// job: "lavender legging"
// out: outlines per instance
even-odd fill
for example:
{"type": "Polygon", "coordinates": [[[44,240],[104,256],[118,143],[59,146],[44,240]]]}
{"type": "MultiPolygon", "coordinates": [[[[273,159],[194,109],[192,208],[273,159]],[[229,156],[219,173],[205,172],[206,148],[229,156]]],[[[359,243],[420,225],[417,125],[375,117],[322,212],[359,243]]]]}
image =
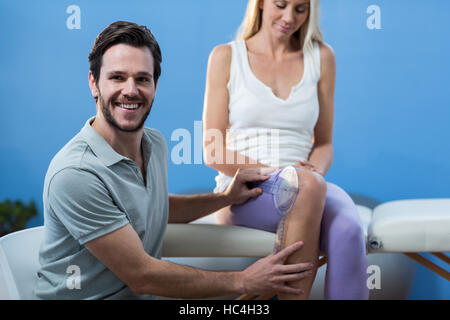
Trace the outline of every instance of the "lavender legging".
{"type": "MultiPolygon", "coordinates": [[[[359,215],[356,206],[347,193],[335,184],[327,182],[327,189],[326,200],[321,224],[320,249],[327,255],[327,267],[325,283],[325,299],[368,299],[369,293],[366,283],[367,276],[366,272],[367,267],[364,234],[361,227],[359,215]]],[[[272,195],[265,192],[256,199],[252,199],[241,205],[231,207],[231,213],[226,219],[226,223],[260,229],[272,232],[276,232],[281,216],[273,204],[272,195]]],[[[279,171],[271,173],[269,181],[273,182],[278,177],[279,171]]]]}

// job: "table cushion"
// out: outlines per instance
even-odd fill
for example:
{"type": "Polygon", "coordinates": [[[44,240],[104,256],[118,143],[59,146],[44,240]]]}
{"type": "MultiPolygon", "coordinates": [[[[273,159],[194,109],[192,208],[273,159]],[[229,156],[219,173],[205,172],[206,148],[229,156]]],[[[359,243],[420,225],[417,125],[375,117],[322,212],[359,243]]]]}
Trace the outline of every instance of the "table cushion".
{"type": "Polygon", "coordinates": [[[275,241],[275,234],[269,232],[237,226],[205,224],[199,224],[168,224],[163,244],[162,252],[162,256],[167,257],[262,257],[272,253],[275,241]]]}
{"type": "Polygon", "coordinates": [[[388,202],[377,206],[373,211],[371,223],[368,230],[368,247],[371,252],[443,252],[450,251],[450,199],[417,199],[413,200],[403,200],[388,202]]]}
{"type": "MultiPolygon", "coordinates": [[[[275,240],[275,234],[270,232],[238,226],[220,225],[216,225],[214,215],[210,215],[197,220],[189,224],[168,224],[163,244],[162,256],[167,257],[263,257],[273,252],[275,240]]],[[[370,222],[372,210],[366,207],[361,206],[357,206],[361,219],[362,227],[367,237],[367,228],[370,222]]]]}

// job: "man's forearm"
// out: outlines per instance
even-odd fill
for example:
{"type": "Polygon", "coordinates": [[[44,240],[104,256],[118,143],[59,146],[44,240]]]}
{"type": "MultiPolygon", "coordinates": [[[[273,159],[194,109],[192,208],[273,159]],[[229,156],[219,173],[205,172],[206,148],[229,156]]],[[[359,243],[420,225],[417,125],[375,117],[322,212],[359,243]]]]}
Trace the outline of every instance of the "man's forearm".
{"type": "MultiPolygon", "coordinates": [[[[211,193],[207,194],[183,195],[169,195],[169,223],[186,223],[210,214],[222,208],[230,205],[234,203],[244,203],[248,198],[258,196],[261,191],[252,192],[248,193],[246,182],[255,181],[261,181],[269,177],[267,176],[261,176],[259,172],[247,172],[240,177],[239,183],[232,183],[226,191],[221,193],[215,194],[211,193]],[[232,186],[232,191],[228,190],[232,186]],[[230,192],[233,194],[231,197],[230,192]]],[[[244,168],[239,168],[239,166],[230,164],[216,166],[226,166],[225,174],[232,174],[236,180],[236,172],[242,169],[252,169],[261,168],[266,166],[258,163],[243,165],[244,168]]],[[[208,165],[211,167],[216,168],[214,165],[208,165]]],[[[247,157],[246,159],[250,161],[247,157]]]]}
{"type": "Polygon", "coordinates": [[[140,285],[136,288],[137,294],[151,294],[159,296],[186,299],[198,299],[211,297],[215,297],[232,294],[240,294],[244,293],[244,288],[242,278],[239,272],[220,272],[206,271],[186,266],[179,265],[166,261],[158,260],[151,258],[149,261],[148,271],[140,280],[140,285]]]}
{"type": "Polygon", "coordinates": [[[211,193],[207,194],[181,195],[169,194],[169,223],[187,223],[212,213],[226,206],[231,205],[231,203],[223,193],[211,193]]]}

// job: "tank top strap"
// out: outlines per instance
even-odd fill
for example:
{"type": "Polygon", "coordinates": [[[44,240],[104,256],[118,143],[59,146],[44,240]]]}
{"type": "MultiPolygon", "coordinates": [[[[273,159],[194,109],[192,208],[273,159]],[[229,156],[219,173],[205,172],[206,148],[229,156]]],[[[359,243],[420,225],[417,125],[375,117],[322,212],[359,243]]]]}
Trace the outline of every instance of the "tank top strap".
{"type": "Polygon", "coordinates": [[[245,70],[244,59],[246,58],[245,45],[244,41],[233,41],[228,43],[231,47],[232,51],[232,55],[230,67],[230,78],[227,87],[230,93],[231,94],[244,85],[245,81],[244,81],[243,77],[246,73],[245,70]]]}
{"type": "Polygon", "coordinates": [[[315,83],[319,82],[320,76],[321,63],[320,58],[320,52],[319,43],[316,41],[313,42],[313,47],[312,51],[310,50],[306,50],[305,53],[305,64],[307,63],[309,64],[307,69],[309,69],[311,80],[315,83]]]}

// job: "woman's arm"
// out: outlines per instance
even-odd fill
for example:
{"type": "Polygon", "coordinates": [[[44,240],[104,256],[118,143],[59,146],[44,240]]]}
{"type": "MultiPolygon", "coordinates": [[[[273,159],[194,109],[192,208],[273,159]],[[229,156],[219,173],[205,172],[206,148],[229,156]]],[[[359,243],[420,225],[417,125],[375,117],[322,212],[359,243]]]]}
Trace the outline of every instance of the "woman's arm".
{"type": "Polygon", "coordinates": [[[203,139],[204,159],[206,165],[223,173],[229,176],[234,176],[236,172],[239,168],[247,169],[265,167],[266,166],[236,152],[226,148],[226,130],[229,124],[229,115],[228,111],[229,97],[227,85],[230,78],[230,70],[232,51],[230,45],[219,45],[211,52],[208,63],[203,117],[203,139]]]}
{"type": "Polygon", "coordinates": [[[325,175],[331,166],[333,158],[333,149],[332,140],[334,117],[334,99],[336,72],[336,66],[335,55],[332,48],[326,44],[320,44],[321,66],[321,76],[318,85],[318,92],[320,111],[318,121],[315,127],[314,134],[314,144],[310,155],[309,160],[317,171],[323,175],[325,175]]]}

